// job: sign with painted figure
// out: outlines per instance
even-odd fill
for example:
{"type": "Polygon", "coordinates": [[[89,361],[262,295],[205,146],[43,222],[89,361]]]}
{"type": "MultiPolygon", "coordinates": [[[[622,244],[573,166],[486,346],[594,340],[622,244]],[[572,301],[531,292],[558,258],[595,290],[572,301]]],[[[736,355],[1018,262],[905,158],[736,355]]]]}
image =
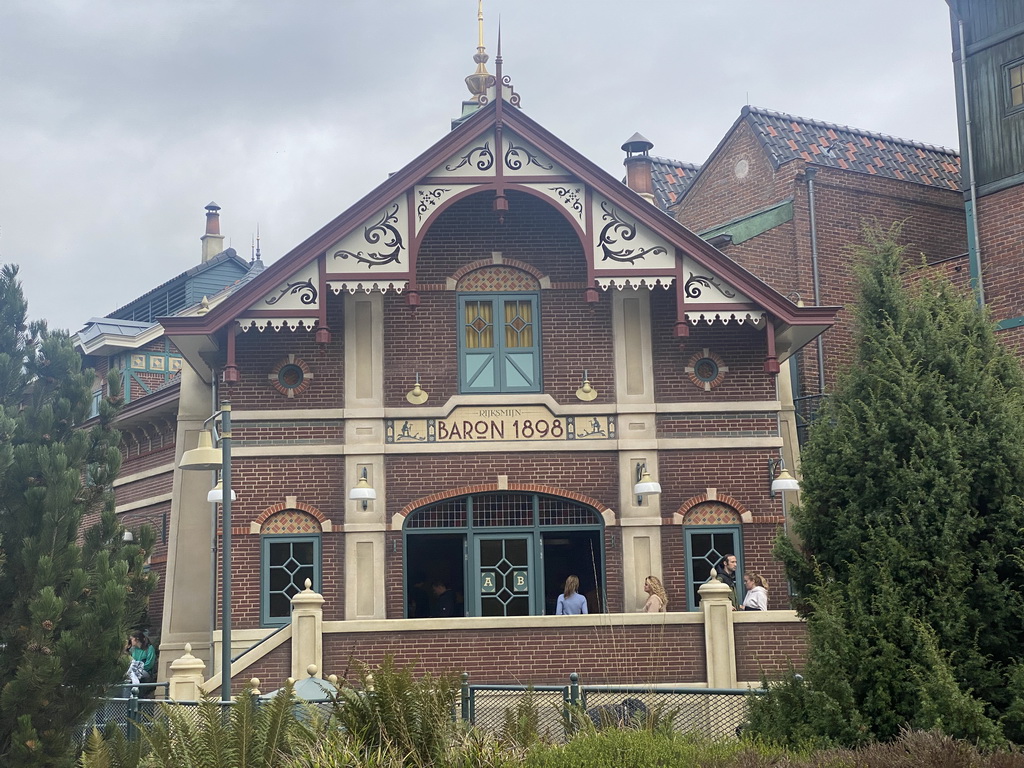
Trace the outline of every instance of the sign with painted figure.
{"type": "Polygon", "coordinates": [[[616,438],[614,416],[558,416],[542,405],[524,405],[520,406],[461,406],[444,418],[412,419],[390,419],[386,421],[386,442],[398,444],[469,442],[580,440],[609,439],[616,438]]]}

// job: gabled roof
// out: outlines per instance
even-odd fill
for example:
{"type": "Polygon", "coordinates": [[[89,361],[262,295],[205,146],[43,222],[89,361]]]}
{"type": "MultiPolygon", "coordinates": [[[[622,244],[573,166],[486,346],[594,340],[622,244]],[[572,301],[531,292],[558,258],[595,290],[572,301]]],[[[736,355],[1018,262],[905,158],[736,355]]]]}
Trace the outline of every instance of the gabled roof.
{"type": "Polygon", "coordinates": [[[742,111],[741,118],[746,120],[776,167],[798,157],[815,164],[956,190],[960,190],[960,160],[958,152],[954,150],[826,122],[807,119],[788,114],[747,106],[742,111]]]}
{"type": "MultiPolygon", "coordinates": [[[[171,301],[170,313],[194,304],[200,298],[191,297],[184,289],[188,283],[203,275],[217,270],[225,272],[225,277],[235,274],[242,277],[249,268],[249,263],[237,255],[235,249],[229,248],[215,256],[182,272],[150,290],[107,315],[108,318],[121,318],[128,314],[133,308],[147,303],[161,294],[170,294],[176,291],[180,296],[177,302],[171,301]]],[[[234,280],[222,281],[223,285],[218,285],[218,291],[230,284],[234,280]]]]}
{"type": "MultiPolygon", "coordinates": [[[[775,318],[776,336],[783,349],[796,349],[831,325],[838,307],[799,307],[621,183],[519,110],[505,105],[499,97],[486,104],[468,119],[332,221],[327,224],[204,315],[162,318],[162,324],[191,362],[202,358],[203,351],[219,346],[214,336],[274,290],[289,290],[295,283],[286,282],[302,270],[313,276],[312,265],[343,239],[359,231],[371,231],[382,209],[388,210],[399,196],[415,189],[418,183],[459,153],[465,153],[475,140],[479,145],[463,156],[456,166],[463,167],[473,152],[491,152],[484,138],[499,130],[516,135],[556,162],[563,170],[656,237],[671,245],[670,259],[688,258],[693,266],[713,273],[775,318]]],[[[636,266],[627,258],[622,270],[636,266]]]]}
{"type": "Polygon", "coordinates": [[[652,180],[656,203],[661,210],[666,211],[682,198],[693,179],[697,176],[701,166],[695,164],[659,157],[652,156],[652,180]]]}

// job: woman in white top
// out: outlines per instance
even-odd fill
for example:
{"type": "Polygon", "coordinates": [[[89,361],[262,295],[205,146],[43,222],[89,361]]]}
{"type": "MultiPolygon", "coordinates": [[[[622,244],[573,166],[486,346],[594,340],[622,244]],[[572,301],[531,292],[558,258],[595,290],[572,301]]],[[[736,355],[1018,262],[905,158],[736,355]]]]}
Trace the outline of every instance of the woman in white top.
{"type": "Polygon", "coordinates": [[[667,595],[660,579],[652,575],[647,577],[644,584],[644,590],[649,596],[643,608],[643,612],[665,612],[667,609],[667,595]]]}
{"type": "Polygon", "coordinates": [[[768,603],[767,582],[760,574],[754,573],[745,574],[743,580],[746,592],[741,608],[743,610],[757,610],[764,611],[768,610],[768,603]]]}
{"type": "Polygon", "coordinates": [[[564,588],[564,593],[557,598],[556,615],[572,615],[587,614],[588,610],[586,598],[578,592],[579,582],[578,576],[570,575],[566,580],[564,588]]]}

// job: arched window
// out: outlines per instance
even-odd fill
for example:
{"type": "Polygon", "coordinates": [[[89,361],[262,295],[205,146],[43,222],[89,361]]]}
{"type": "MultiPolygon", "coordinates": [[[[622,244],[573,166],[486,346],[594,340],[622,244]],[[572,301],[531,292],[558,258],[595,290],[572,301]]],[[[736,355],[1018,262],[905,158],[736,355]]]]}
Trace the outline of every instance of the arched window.
{"type": "Polygon", "coordinates": [[[708,501],[695,506],[686,513],[683,522],[686,564],[686,580],[688,585],[687,606],[689,610],[697,610],[699,606],[699,587],[708,580],[712,568],[722,571],[722,559],[731,554],[737,557],[736,580],[737,597],[741,598],[743,565],[740,515],[735,509],[718,502],[708,501]]]}
{"type": "Polygon", "coordinates": [[[311,515],[301,510],[289,509],[271,515],[261,527],[261,625],[268,626],[288,624],[291,617],[291,597],[304,589],[305,580],[310,579],[314,591],[321,590],[321,524],[311,515]]]}
{"type": "Polygon", "coordinates": [[[604,605],[603,517],[591,506],[563,498],[542,494],[515,492],[495,492],[455,497],[412,511],[404,526],[405,547],[406,617],[421,618],[443,615],[470,616],[518,616],[552,614],[568,575],[579,576],[581,594],[587,597],[590,612],[601,612],[604,605]],[[445,591],[454,592],[454,613],[443,606],[451,597],[441,598],[445,591]]]}

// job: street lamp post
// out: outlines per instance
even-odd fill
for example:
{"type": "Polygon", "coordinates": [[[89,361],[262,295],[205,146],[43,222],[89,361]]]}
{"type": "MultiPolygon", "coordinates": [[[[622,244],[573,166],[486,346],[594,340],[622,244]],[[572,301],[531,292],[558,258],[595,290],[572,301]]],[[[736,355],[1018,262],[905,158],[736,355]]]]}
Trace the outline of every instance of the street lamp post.
{"type": "Polygon", "coordinates": [[[184,470],[220,470],[222,490],[212,489],[206,499],[212,503],[221,502],[221,622],[222,638],[221,661],[221,700],[231,701],[231,505],[234,495],[231,482],[231,404],[225,400],[217,412],[204,422],[204,426],[220,416],[221,428],[219,435],[219,450],[213,447],[213,437],[211,432],[204,429],[200,435],[198,448],[184,452],[178,467],[184,470]]]}

